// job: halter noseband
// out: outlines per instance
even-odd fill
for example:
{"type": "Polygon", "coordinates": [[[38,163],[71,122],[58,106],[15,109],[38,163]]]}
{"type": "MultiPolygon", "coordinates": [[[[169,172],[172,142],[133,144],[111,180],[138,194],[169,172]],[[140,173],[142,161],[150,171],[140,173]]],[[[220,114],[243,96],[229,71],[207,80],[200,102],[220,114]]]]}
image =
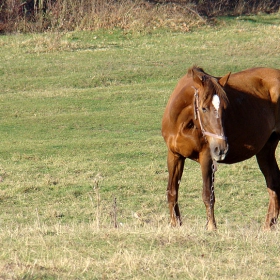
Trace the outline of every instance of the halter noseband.
{"type": "Polygon", "coordinates": [[[212,137],[219,139],[224,140],[226,141],[227,139],[224,135],[220,135],[211,133],[206,131],[203,126],[201,120],[199,109],[198,94],[198,90],[194,87],[192,86],[195,92],[194,95],[195,99],[194,106],[194,113],[195,119],[198,119],[203,136],[205,137],[206,135],[212,137]]]}

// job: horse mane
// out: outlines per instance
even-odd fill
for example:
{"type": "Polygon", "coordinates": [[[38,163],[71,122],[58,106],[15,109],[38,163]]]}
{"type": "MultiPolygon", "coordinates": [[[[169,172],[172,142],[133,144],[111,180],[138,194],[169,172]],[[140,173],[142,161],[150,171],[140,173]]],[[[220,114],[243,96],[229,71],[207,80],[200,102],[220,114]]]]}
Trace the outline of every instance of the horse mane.
{"type": "Polygon", "coordinates": [[[228,104],[229,101],[226,93],[223,88],[219,83],[217,78],[211,76],[211,78],[212,84],[214,88],[216,93],[219,97],[219,98],[223,99],[226,104],[228,104]]]}
{"type": "Polygon", "coordinates": [[[223,88],[219,83],[219,78],[213,76],[205,72],[202,68],[195,65],[188,69],[188,75],[192,75],[193,71],[200,72],[205,79],[204,82],[207,83],[207,86],[211,87],[215,90],[216,94],[228,104],[229,101],[226,93],[223,88]]]}

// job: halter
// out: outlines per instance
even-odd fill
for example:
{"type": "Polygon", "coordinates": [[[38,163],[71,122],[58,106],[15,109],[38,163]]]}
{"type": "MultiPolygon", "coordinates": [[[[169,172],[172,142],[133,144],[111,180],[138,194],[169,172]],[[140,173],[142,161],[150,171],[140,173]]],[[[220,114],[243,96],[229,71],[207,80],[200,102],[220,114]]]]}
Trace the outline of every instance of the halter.
{"type": "Polygon", "coordinates": [[[195,97],[194,110],[195,119],[198,119],[202,133],[204,137],[207,136],[213,137],[218,139],[225,140],[226,142],[227,138],[223,135],[220,135],[211,133],[206,131],[203,126],[201,120],[199,109],[198,94],[198,90],[194,87],[192,85],[192,87],[194,90],[195,91],[194,96],[195,97]]]}

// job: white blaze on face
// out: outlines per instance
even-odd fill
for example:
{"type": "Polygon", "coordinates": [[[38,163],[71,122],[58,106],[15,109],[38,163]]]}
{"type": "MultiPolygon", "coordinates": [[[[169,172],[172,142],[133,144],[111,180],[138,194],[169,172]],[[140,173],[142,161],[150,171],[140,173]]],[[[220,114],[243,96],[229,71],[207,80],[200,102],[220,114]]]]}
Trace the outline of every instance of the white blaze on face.
{"type": "Polygon", "coordinates": [[[220,104],[220,100],[219,96],[215,94],[213,97],[212,102],[213,105],[217,111],[218,111],[220,104]]]}

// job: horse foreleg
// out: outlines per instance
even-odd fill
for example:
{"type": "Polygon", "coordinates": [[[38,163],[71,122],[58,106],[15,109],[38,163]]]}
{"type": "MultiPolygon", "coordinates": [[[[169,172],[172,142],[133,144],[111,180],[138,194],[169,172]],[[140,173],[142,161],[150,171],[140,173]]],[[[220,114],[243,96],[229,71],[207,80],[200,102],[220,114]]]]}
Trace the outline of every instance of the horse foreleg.
{"type": "Polygon", "coordinates": [[[167,197],[169,206],[171,221],[171,226],[176,226],[177,224],[181,225],[181,219],[178,202],[178,196],[179,186],[181,179],[183,171],[184,166],[185,158],[182,157],[175,154],[170,151],[169,150],[167,160],[169,176],[167,190],[167,197]]]}
{"type": "Polygon", "coordinates": [[[280,195],[280,173],[275,157],[275,150],[277,146],[278,142],[278,136],[275,134],[273,134],[268,141],[261,151],[256,155],[259,166],[265,178],[268,190],[269,196],[269,203],[268,210],[264,227],[265,229],[269,229],[276,224],[277,219],[279,215],[279,211],[280,207],[279,203],[280,195]]]}
{"type": "Polygon", "coordinates": [[[207,230],[211,231],[216,229],[216,223],[214,213],[215,196],[214,191],[214,168],[212,168],[212,164],[213,164],[211,157],[205,157],[207,158],[202,158],[201,162],[200,160],[202,174],[203,184],[203,188],[202,197],[206,208],[207,222],[206,226],[207,230]]]}

